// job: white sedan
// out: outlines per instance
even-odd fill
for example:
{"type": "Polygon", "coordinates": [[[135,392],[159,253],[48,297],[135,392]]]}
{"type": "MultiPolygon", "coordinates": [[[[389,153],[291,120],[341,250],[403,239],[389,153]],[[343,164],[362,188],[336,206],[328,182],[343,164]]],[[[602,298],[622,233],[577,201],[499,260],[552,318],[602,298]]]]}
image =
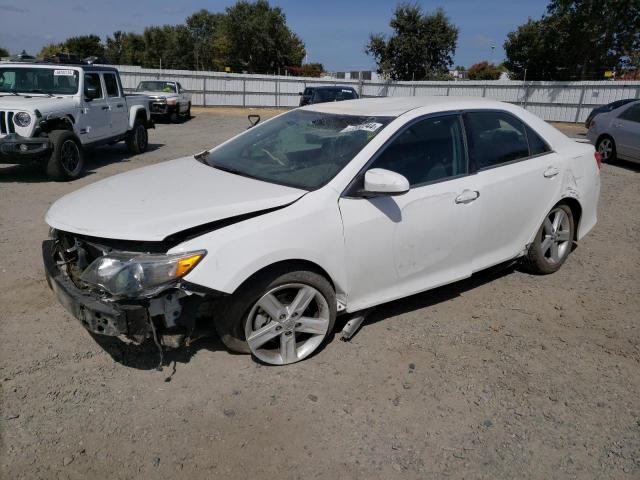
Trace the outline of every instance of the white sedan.
{"type": "Polygon", "coordinates": [[[599,156],[591,145],[575,142],[529,112],[510,104],[474,98],[427,97],[423,98],[382,98],[319,104],[290,111],[251,128],[210,151],[121,174],[88,186],[57,201],[46,214],[52,237],[42,245],[47,278],[59,301],[92,333],[125,336],[137,342],[152,338],[159,344],[176,346],[193,337],[196,327],[213,325],[231,350],[250,353],[268,364],[288,364],[307,358],[332,336],[337,313],[358,311],[469,277],[475,272],[517,258],[532,272],[546,274],[559,270],[573,248],[595,225],[599,190],[599,156]]]}

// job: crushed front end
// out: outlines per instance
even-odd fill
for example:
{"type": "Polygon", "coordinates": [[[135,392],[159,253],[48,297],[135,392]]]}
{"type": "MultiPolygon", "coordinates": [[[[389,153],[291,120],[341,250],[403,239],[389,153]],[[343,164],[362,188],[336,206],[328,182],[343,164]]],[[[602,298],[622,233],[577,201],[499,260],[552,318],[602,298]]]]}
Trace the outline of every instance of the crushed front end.
{"type": "Polygon", "coordinates": [[[101,239],[52,230],[49,240],[43,242],[42,248],[45,271],[47,281],[59,301],[86,329],[95,334],[122,337],[139,344],[149,339],[168,347],[178,347],[193,338],[197,316],[206,301],[216,297],[216,292],[207,291],[183,281],[182,277],[192,268],[206,252],[194,252],[178,255],[167,255],[167,246],[159,242],[136,242],[101,239]]]}

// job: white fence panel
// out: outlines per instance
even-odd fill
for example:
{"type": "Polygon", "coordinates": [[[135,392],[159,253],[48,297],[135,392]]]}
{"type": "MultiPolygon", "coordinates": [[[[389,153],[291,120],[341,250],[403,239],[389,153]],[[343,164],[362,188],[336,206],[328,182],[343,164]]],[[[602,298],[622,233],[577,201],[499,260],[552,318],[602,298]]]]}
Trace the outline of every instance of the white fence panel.
{"type": "Polygon", "coordinates": [[[180,82],[183,87],[192,93],[192,104],[198,106],[216,106],[277,107],[289,108],[298,106],[300,93],[308,86],[321,85],[342,85],[354,87],[362,97],[397,96],[459,96],[482,97],[518,104],[544,119],[552,121],[583,122],[593,107],[624,98],[640,98],[640,81],[543,82],[495,81],[459,81],[381,82],[242,74],[233,74],[221,72],[145,69],[134,66],[118,66],[124,87],[127,92],[133,91],[141,80],[165,79],[180,82]]]}

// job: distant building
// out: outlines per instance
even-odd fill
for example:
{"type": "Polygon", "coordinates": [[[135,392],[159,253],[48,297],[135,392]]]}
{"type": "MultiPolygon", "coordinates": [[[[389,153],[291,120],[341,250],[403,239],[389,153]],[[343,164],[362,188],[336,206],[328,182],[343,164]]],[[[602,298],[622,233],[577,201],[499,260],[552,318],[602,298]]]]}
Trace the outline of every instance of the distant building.
{"type": "Polygon", "coordinates": [[[375,81],[381,80],[378,74],[369,70],[363,71],[356,71],[352,71],[326,72],[323,78],[327,79],[352,80],[375,81]]]}
{"type": "Polygon", "coordinates": [[[468,73],[467,71],[455,70],[451,70],[450,69],[449,74],[455,81],[462,80],[468,80],[468,73]]]}

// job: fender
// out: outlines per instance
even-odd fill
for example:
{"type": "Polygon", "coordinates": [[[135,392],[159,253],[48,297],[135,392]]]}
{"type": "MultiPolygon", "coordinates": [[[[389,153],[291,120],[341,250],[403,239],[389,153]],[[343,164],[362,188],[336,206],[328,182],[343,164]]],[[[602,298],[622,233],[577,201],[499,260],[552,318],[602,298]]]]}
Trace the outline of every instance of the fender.
{"type": "Polygon", "coordinates": [[[145,123],[149,123],[149,119],[147,115],[147,111],[145,107],[141,105],[135,105],[131,107],[129,114],[129,130],[133,129],[133,127],[137,118],[141,111],[144,118],[145,123]]]}
{"type": "Polygon", "coordinates": [[[45,119],[40,121],[39,127],[42,132],[48,133],[54,130],[70,130],[77,134],[75,130],[75,118],[70,114],[59,116],[52,116],[50,113],[45,119]]]}

